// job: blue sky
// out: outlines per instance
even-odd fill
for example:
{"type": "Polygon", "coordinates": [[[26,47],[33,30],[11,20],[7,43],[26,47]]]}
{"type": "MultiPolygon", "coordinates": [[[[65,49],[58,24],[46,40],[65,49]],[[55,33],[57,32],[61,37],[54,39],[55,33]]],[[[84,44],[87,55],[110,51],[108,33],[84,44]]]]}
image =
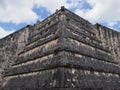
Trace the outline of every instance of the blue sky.
{"type": "Polygon", "coordinates": [[[56,9],[60,9],[61,6],[65,6],[68,9],[80,16],[91,22],[92,24],[99,23],[103,25],[114,29],[118,31],[120,31],[120,0],[83,0],[23,0],[1,0],[0,3],[0,38],[2,38],[11,33],[12,33],[29,24],[33,25],[34,24],[39,20],[41,21],[52,14],[53,13],[54,13],[56,9]]]}

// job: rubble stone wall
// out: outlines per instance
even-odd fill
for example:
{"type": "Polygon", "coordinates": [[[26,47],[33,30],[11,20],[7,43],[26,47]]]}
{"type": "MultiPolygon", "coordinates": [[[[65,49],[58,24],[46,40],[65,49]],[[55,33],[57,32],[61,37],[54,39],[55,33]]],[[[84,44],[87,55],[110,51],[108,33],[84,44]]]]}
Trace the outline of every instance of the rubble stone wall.
{"type": "Polygon", "coordinates": [[[120,64],[120,32],[118,32],[106,27],[99,24],[96,24],[95,26],[97,30],[98,36],[99,37],[100,37],[103,43],[102,44],[111,51],[111,54],[114,59],[113,60],[118,63],[120,64]]]}
{"type": "Polygon", "coordinates": [[[20,30],[4,38],[0,40],[0,82],[2,83],[5,81],[1,78],[3,78],[4,70],[8,69],[10,66],[11,68],[11,66],[14,62],[15,61],[16,61],[18,57],[18,52],[19,54],[22,50],[23,51],[24,48],[26,43],[27,43],[28,35],[29,37],[29,32],[28,28],[24,28],[20,30]]]}

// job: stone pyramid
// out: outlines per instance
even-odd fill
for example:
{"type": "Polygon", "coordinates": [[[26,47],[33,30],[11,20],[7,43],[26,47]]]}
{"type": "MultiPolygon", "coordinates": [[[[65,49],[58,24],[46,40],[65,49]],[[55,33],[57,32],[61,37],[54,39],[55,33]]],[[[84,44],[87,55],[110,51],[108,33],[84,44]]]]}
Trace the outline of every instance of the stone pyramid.
{"type": "MultiPolygon", "coordinates": [[[[16,49],[13,49],[14,52],[11,57],[13,56],[16,57],[13,61],[15,61],[5,70],[3,79],[5,80],[2,86],[2,90],[120,90],[120,66],[117,61],[114,60],[114,58],[111,53],[110,49],[107,47],[99,36],[98,31],[96,27],[99,26],[98,24],[95,26],[90,23],[86,20],[80,17],[63,7],[60,8],[62,9],[56,11],[55,13],[47,18],[41,22],[37,22],[34,26],[27,26],[21,30],[5,38],[9,38],[11,41],[10,37],[14,38],[17,37],[19,38],[16,38],[22,41],[16,43],[14,39],[13,42],[9,41],[12,43],[16,45],[16,49]],[[21,37],[23,31],[24,35],[22,36],[21,37]],[[24,43],[22,45],[18,45],[22,43],[24,43]],[[22,39],[24,36],[23,41],[22,39]]],[[[12,61],[11,58],[8,58],[9,61],[12,61]]],[[[1,42],[3,42],[2,39],[1,42]]]]}

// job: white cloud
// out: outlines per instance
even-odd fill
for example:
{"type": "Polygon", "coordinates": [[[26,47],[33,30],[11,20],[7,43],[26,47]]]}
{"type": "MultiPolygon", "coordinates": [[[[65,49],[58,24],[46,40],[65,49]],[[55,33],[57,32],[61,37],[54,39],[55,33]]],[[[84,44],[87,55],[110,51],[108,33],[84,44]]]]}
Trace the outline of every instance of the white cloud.
{"type": "Polygon", "coordinates": [[[17,24],[25,22],[25,23],[29,23],[34,21],[38,19],[38,17],[34,11],[32,10],[35,4],[34,0],[23,0],[25,1],[21,0],[1,0],[0,3],[0,22],[11,22],[17,24]]]}
{"type": "Polygon", "coordinates": [[[115,0],[117,1],[113,0],[86,0],[88,4],[93,8],[88,10],[84,9],[80,9],[80,8],[75,11],[75,13],[79,14],[77,15],[83,15],[81,16],[89,20],[94,23],[99,22],[108,22],[106,23],[111,22],[111,25],[115,24],[115,22],[120,21],[120,5],[119,7],[120,3],[120,0],[115,0]]]}
{"type": "Polygon", "coordinates": [[[109,22],[106,24],[110,27],[112,27],[118,23],[116,22],[112,21],[114,22],[109,22]]]}
{"type": "Polygon", "coordinates": [[[1,26],[0,29],[0,39],[14,32],[14,30],[8,31],[4,30],[1,26]]]}

